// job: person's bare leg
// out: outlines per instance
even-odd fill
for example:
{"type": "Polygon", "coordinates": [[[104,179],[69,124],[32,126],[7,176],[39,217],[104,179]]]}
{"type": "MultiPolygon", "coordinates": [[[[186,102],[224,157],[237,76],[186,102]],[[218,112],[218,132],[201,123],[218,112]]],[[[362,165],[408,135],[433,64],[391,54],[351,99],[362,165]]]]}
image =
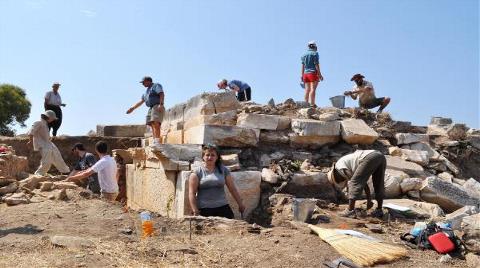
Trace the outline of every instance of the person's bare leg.
{"type": "Polygon", "coordinates": [[[311,84],[310,82],[306,82],[305,85],[305,94],[304,98],[305,102],[309,103],[309,98],[310,94],[311,84]]]}
{"type": "Polygon", "coordinates": [[[156,140],[157,138],[159,142],[160,140],[160,123],[158,122],[152,122],[152,127],[153,135],[156,140]]]}
{"type": "Polygon", "coordinates": [[[316,93],[316,89],[318,85],[318,82],[313,82],[311,86],[310,95],[310,103],[312,106],[315,105],[316,93]]]}

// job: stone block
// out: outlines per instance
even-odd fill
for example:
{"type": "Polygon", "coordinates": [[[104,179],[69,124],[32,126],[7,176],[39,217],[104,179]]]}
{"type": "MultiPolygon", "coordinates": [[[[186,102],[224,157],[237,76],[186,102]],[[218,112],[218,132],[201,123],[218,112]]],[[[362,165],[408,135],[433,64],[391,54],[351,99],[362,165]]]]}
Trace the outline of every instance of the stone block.
{"type": "Polygon", "coordinates": [[[326,173],[320,172],[298,172],[293,175],[291,180],[284,189],[284,192],[291,194],[297,197],[304,198],[315,198],[331,200],[336,200],[336,195],[333,186],[329,183],[327,178],[326,173]]]}
{"type": "Polygon", "coordinates": [[[468,127],[464,124],[451,124],[446,131],[448,137],[453,140],[464,140],[467,136],[468,127]]]}
{"type": "MultiPolygon", "coordinates": [[[[389,175],[386,174],[384,183],[385,193],[385,198],[395,198],[400,197],[402,193],[401,189],[401,185],[403,178],[397,176],[393,176],[389,175]]],[[[375,192],[371,190],[372,194],[375,192]]],[[[373,189],[373,184],[372,187],[373,189]]]]}
{"type": "Polygon", "coordinates": [[[238,115],[237,121],[237,125],[241,127],[249,128],[253,128],[267,130],[284,130],[290,128],[290,118],[283,116],[276,115],[256,114],[243,113],[238,115]]]}
{"type": "Polygon", "coordinates": [[[340,121],[341,125],[341,131],[342,139],[346,142],[350,144],[373,144],[377,140],[379,136],[377,132],[368,126],[363,120],[359,119],[344,119],[346,120],[340,121]]]}
{"type": "Polygon", "coordinates": [[[175,144],[161,144],[152,148],[151,151],[156,157],[161,158],[167,158],[171,160],[187,161],[192,162],[197,158],[201,158],[202,150],[200,145],[192,144],[185,144],[181,145],[175,144]]]}
{"type": "Polygon", "coordinates": [[[471,196],[461,187],[451,183],[442,180],[436,177],[429,177],[424,180],[420,193],[422,200],[439,205],[444,211],[448,212],[452,212],[462,207],[467,206],[473,206],[480,207],[480,199],[471,196]]]}
{"type": "Polygon", "coordinates": [[[165,130],[169,129],[173,131],[180,130],[184,129],[183,128],[184,118],[184,111],[186,107],[187,103],[181,103],[176,105],[165,111],[165,113],[164,118],[162,124],[162,133],[164,129],[165,130]]]}
{"type": "Polygon", "coordinates": [[[451,225],[452,229],[456,230],[460,230],[462,221],[463,221],[463,218],[471,215],[479,213],[480,211],[477,207],[473,206],[465,206],[451,213],[446,215],[445,220],[451,223],[451,225]]]}
{"type": "Polygon", "coordinates": [[[448,124],[447,126],[443,125],[433,125],[431,124],[427,126],[427,135],[430,136],[448,136],[447,134],[448,124]]]}
{"type": "Polygon", "coordinates": [[[193,215],[189,203],[188,194],[188,182],[191,171],[182,171],[177,174],[175,194],[175,200],[174,204],[175,212],[175,218],[181,218],[188,215],[193,215]]]}
{"type": "Polygon", "coordinates": [[[402,157],[392,156],[386,155],[387,164],[387,168],[390,169],[395,170],[402,171],[412,176],[423,176],[426,174],[421,166],[415,163],[406,161],[401,158],[402,157]]]}
{"type": "Polygon", "coordinates": [[[260,165],[263,167],[268,167],[272,162],[273,161],[278,161],[284,158],[285,156],[286,155],[281,152],[274,152],[276,153],[268,154],[262,154],[260,158],[260,165]]]}
{"type": "Polygon", "coordinates": [[[240,163],[239,159],[238,154],[230,154],[228,155],[221,155],[222,163],[231,171],[236,171],[241,169],[240,163]]]}
{"type": "Polygon", "coordinates": [[[393,156],[397,156],[401,157],[402,155],[402,153],[401,148],[394,146],[388,148],[389,154],[389,155],[393,156]]]}
{"type": "Polygon", "coordinates": [[[144,209],[161,214],[163,216],[173,217],[175,212],[173,210],[175,195],[176,173],[175,171],[166,171],[160,168],[137,168],[133,169],[131,165],[127,165],[127,206],[133,209],[144,209]]]}
{"type": "Polygon", "coordinates": [[[193,97],[187,101],[184,113],[184,118],[193,118],[199,115],[208,115],[215,114],[238,109],[240,105],[238,101],[234,92],[228,91],[227,92],[211,93],[204,93],[193,97]]]}
{"type": "Polygon", "coordinates": [[[243,147],[256,146],[258,142],[259,138],[259,130],[250,129],[233,126],[202,125],[185,130],[184,137],[184,143],[189,144],[203,144],[212,143],[218,146],[237,147],[243,147]]]}
{"type": "Polygon", "coordinates": [[[53,188],[56,189],[76,189],[80,187],[73,182],[66,182],[63,181],[59,182],[53,182],[53,188]]]}
{"type": "Polygon", "coordinates": [[[452,124],[452,120],[451,118],[437,117],[432,117],[430,123],[432,125],[448,125],[452,124]]]}
{"type": "Polygon", "coordinates": [[[424,202],[420,202],[408,199],[384,199],[384,205],[393,204],[399,206],[405,207],[410,209],[407,214],[402,214],[408,216],[411,218],[415,218],[438,219],[442,219],[445,214],[441,207],[435,204],[428,203],[424,202]]]}
{"type": "Polygon", "coordinates": [[[184,125],[184,129],[188,129],[194,127],[202,125],[218,125],[233,126],[237,124],[237,114],[236,110],[232,110],[225,112],[207,115],[199,115],[192,118],[186,118],[184,125]]]}
{"type": "Polygon", "coordinates": [[[470,216],[467,216],[462,219],[461,228],[463,232],[462,240],[466,245],[468,250],[476,253],[480,253],[480,213],[475,214],[470,216]]]}
{"type": "Polygon", "coordinates": [[[97,136],[101,136],[106,137],[104,136],[117,137],[143,137],[146,131],[146,125],[97,125],[97,136]]]}
{"type": "Polygon", "coordinates": [[[2,202],[3,200],[7,205],[11,206],[21,204],[26,204],[30,202],[29,199],[25,193],[21,192],[22,193],[15,193],[9,196],[6,196],[2,198],[2,202]]]}
{"type": "Polygon", "coordinates": [[[453,182],[454,176],[447,172],[443,172],[436,175],[441,179],[451,183],[453,182]]]}
{"type": "Polygon", "coordinates": [[[261,176],[262,180],[269,183],[274,184],[278,183],[280,176],[273,171],[269,168],[263,168],[261,174],[261,176]]]}
{"type": "Polygon", "coordinates": [[[445,157],[442,155],[440,155],[439,160],[440,161],[454,174],[457,175],[460,173],[460,170],[452,163],[445,157]]]}
{"type": "Polygon", "coordinates": [[[410,133],[397,133],[395,136],[398,145],[415,143],[422,142],[429,142],[429,139],[427,135],[426,134],[410,133]]]}
{"type": "Polygon", "coordinates": [[[163,143],[166,144],[183,144],[184,142],[184,130],[170,130],[164,137],[163,143]]]}
{"type": "MultiPolygon", "coordinates": [[[[231,172],[232,177],[243,201],[243,203],[246,208],[243,217],[247,219],[258,205],[260,200],[260,194],[261,172],[257,171],[240,171],[238,172],[231,172]]],[[[229,203],[235,215],[235,219],[241,219],[237,204],[225,185],[226,196],[229,203]]]]}
{"type": "Polygon", "coordinates": [[[54,183],[49,181],[45,181],[47,182],[41,182],[40,185],[40,190],[43,191],[49,191],[53,189],[54,185],[54,183]]]}
{"type": "Polygon", "coordinates": [[[292,119],[292,129],[295,134],[290,134],[290,140],[293,146],[297,147],[310,147],[308,146],[319,147],[328,144],[332,144],[337,143],[340,139],[340,123],[337,121],[332,121],[328,122],[309,119],[292,119]]]}
{"type": "Polygon", "coordinates": [[[480,182],[479,182],[472,178],[468,179],[463,185],[463,188],[472,196],[477,197],[475,198],[480,198],[480,182]]]}
{"type": "Polygon", "coordinates": [[[20,178],[22,174],[28,170],[28,161],[27,157],[14,155],[13,152],[5,154],[0,154],[0,176],[2,176],[8,178],[20,178]]]}
{"type": "Polygon", "coordinates": [[[429,159],[428,154],[426,151],[421,151],[405,149],[400,149],[401,151],[401,158],[408,161],[416,163],[420,165],[425,166],[429,163],[429,159]]]}
{"type": "Polygon", "coordinates": [[[30,175],[29,177],[19,182],[19,186],[20,188],[24,187],[31,190],[38,188],[40,183],[49,180],[49,178],[44,176],[38,175],[30,175]]]}
{"type": "Polygon", "coordinates": [[[261,130],[260,133],[259,141],[262,143],[277,144],[286,144],[290,143],[289,132],[285,131],[275,131],[261,130]]]}
{"type": "Polygon", "coordinates": [[[404,179],[403,179],[400,185],[401,190],[404,194],[411,191],[418,191],[422,188],[423,182],[423,180],[419,178],[406,178],[404,179]]]}
{"type": "Polygon", "coordinates": [[[112,156],[118,155],[121,157],[122,157],[124,165],[125,164],[129,164],[133,163],[132,155],[130,151],[129,150],[121,149],[116,149],[112,150],[112,156]]]}
{"type": "Polygon", "coordinates": [[[0,195],[4,195],[6,194],[15,192],[18,188],[17,184],[18,183],[14,182],[6,186],[0,188],[0,195]]]}
{"type": "Polygon", "coordinates": [[[437,151],[432,148],[428,143],[422,142],[417,142],[419,143],[414,143],[402,146],[402,149],[407,149],[421,151],[426,151],[428,155],[429,160],[432,161],[439,161],[440,155],[437,151]]]}

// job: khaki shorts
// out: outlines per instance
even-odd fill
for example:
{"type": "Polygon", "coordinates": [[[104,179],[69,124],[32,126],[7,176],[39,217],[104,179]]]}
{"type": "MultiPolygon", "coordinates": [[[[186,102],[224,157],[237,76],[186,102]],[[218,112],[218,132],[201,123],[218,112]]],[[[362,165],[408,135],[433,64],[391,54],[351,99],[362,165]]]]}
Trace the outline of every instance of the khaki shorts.
{"type": "Polygon", "coordinates": [[[165,108],[162,106],[161,110],[158,109],[159,105],[154,105],[154,106],[149,108],[146,118],[146,124],[149,125],[153,122],[157,122],[161,123],[163,120],[164,115],[165,111],[165,108]]]}

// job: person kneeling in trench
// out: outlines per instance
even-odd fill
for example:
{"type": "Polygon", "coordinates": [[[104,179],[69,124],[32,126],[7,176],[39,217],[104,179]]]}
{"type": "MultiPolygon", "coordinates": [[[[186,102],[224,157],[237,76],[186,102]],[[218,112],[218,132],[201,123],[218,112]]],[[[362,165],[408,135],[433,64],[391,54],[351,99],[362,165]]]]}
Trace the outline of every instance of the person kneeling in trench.
{"type": "Polygon", "coordinates": [[[347,209],[339,214],[341,217],[356,218],[355,204],[356,200],[360,199],[364,189],[367,199],[367,210],[373,207],[373,203],[371,200],[370,190],[367,184],[369,177],[372,176],[373,185],[377,207],[371,216],[378,217],[382,217],[383,213],[382,208],[385,190],[384,187],[384,181],[386,165],[386,158],[381,152],[374,150],[358,150],[353,153],[341,157],[337,162],[333,164],[332,168],[327,175],[329,182],[341,191],[347,185],[348,193],[349,205],[347,209]]]}
{"type": "Polygon", "coordinates": [[[245,210],[242,200],[235,185],[234,181],[230,172],[222,163],[216,146],[210,144],[202,147],[202,165],[193,171],[189,178],[189,201],[193,215],[199,215],[207,217],[212,216],[216,216],[234,219],[234,214],[226,199],[224,187],[226,185],[228,189],[238,204],[239,210],[242,215],[245,210]]]}

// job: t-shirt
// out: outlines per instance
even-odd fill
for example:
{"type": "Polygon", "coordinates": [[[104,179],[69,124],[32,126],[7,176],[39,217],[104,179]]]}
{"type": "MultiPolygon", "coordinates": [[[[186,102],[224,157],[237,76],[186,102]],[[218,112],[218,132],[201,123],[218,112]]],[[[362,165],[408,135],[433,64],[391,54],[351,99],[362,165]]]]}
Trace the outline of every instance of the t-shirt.
{"type": "Polygon", "coordinates": [[[372,83],[368,81],[364,80],[363,80],[362,84],[359,87],[356,83],[352,90],[358,90],[367,88],[367,87],[372,89],[371,91],[359,94],[359,102],[360,104],[364,104],[369,103],[376,98],[374,91],[374,88],[372,83]]]}
{"type": "Polygon", "coordinates": [[[40,120],[33,123],[32,127],[28,133],[28,135],[33,135],[33,147],[35,151],[39,151],[41,149],[50,149],[54,147],[54,144],[50,141],[50,137],[48,125],[47,121],[43,119],[40,120]]]}
{"type": "Polygon", "coordinates": [[[61,97],[59,93],[57,91],[56,95],[53,91],[50,91],[46,93],[45,98],[47,102],[48,105],[51,105],[60,106],[62,103],[61,97]]]}
{"type": "Polygon", "coordinates": [[[153,83],[150,87],[146,89],[146,91],[142,96],[142,98],[145,102],[148,107],[152,107],[155,105],[159,104],[160,100],[160,98],[159,94],[163,92],[163,88],[161,84],[157,83],[153,83]]]}
{"type": "Polygon", "coordinates": [[[228,204],[225,195],[225,178],[230,175],[230,171],[224,166],[221,166],[221,171],[216,167],[213,173],[208,172],[205,167],[202,166],[195,169],[194,171],[197,176],[199,180],[198,190],[197,195],[197,204],[199,208],[215,208],[223,206],[228,204]]]}
{"type": "Polygon", "coordinates": [[[308,52],[301,57],[302,64],[304,65],[304,73],[315,73],[317,72],[316,65],[320,64],[319,63],[319,56],[317,51],[310,49],[309,48],[308,52]]]}
{"type": "MultiPolygon", "coordinates": [[[[86,152],[83,157],[79,160],[74,168],[74,169],[78,171],[82,171],[87,169],[91,167],[96,163],[96,159],[94,155],[90,153],[86,152]]],[[[92,175],[88,177],[87,184],[87,188],[93,192],[96,193],[100,193],[100,188],[97,174],[92,174],[92,175]]]]}
{"type": "Polygon", "coordinates": [[[339,159],[335,164],[335,169],[346,175],[350,179],[353,175],[358,166],[360,161],[364,158],[371,153],[376,152],[375,150],[358,150],[353,153],[344,156],[339,159]]]}
{"type": "Polygon", "coordinates": [[[91,167],[94,172],[98,173],[98,178],[101,190],[101,192],[110,193],[118,193],[118,185],[116,179],[116,173],[117,169],[115,160],[109,155],[105,155],[97,162],[91,167]]]}
{"type": "Polygon", "coordinates": [[[251,86],[248,85],[248,84],[242,81],[238,80],[231,80],[230,82],[229,80],[228,87],[231,89],[235,88],[233,87],[234,85],[238,87],[239,88],[239,92],[243,92],[244,91],[251,86]]]}

